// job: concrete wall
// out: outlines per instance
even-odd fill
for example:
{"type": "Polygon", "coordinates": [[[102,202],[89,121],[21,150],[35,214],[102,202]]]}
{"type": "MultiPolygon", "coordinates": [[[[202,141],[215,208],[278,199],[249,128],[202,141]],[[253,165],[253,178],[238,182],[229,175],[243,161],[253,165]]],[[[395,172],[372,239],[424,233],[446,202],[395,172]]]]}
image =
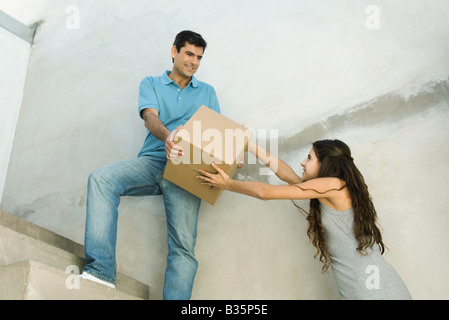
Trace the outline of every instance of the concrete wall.
{"type": "Polygon", "coordinates": [[[23,95],[26,75],[31,49],[30,44],[0,26],[0,121],[0,130],[1,134],[0,143],[0,200],[2,194],[7,172],[18,117],[23,95]]]}
{"type": "MultiPolygon", "coordinates": [[[[346,1],[235,1],[112,1],[0,0],[1,9],[27,24],[42,20],[35,38],[11,160],[1,205],[2,209],[82,243],[84,234],[86,183],[89,173],[100,166],[118,160],[135,157],[144,140],[145,128],[137,113],[138,83],[146,75],[158,75],[171,67],[170,48],[177,31],[190,28],[202,34],[209,44],[197,77],[215,86],[224,114],[253,129],[277,129],[279,154],[298,171],[312,141],[323,138],[340,138],[351,146],[357,164],[365,176],[378,211],[388,252],[384,256],[400,273],[415,299],[448,299],[449,277],[444,267],[449,261],[449,235],[444,229],[448,224],[446,186],[449,155],[447,123],[449,116],[449,58],[449,5],[444,0],[346,1]]],[[[194,299],[335,299],[338,295],[331,274],[321,275],[321,266],[313,257],[315,250],[306,237],[306,220],[289,201],[263,201],[225,192],[215,206],[203,203],[200,213],[196,254],[200,263],[193,294],[194,299]]],[[[121,271],[151,285],[153,298],[161,299],[166,255],[166,228],[162,199],[158,197],[125,198],[120,205],[118,244],[118,264],[121,271]]],[[[258,165],[247,165],[239,172],[238,179],[254,179],[279,183],[273,176],[261,175],[258,165]]]]}

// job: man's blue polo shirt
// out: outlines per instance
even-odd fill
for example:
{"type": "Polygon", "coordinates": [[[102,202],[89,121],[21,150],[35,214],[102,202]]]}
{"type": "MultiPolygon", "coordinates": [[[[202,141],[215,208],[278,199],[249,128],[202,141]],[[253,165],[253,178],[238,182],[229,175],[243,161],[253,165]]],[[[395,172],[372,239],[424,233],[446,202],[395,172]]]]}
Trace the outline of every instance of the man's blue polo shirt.
{"type": "MultiPolygon", "coordinates": [[[[170,70],[158,77],[147,77],[142,80],[139,87],[139,113],[142,118],[142,110],[149,108],[153,108],[159,111],[159,118],[166,127],[171,131],[175,130],[179,125],[184,125],[199,108],[200,106],[204,105],[220,113],[220,106],[214,89],[211,85],[198,81],[193,75],[190,82],[185,88],[181,90],[177,83],[169,78],[170,70]]],[[[137,157],[148,155],[166,159],[165,147],[165,143],[157,138],[147,129],[147,135],[143,146],[137,157]]]]}

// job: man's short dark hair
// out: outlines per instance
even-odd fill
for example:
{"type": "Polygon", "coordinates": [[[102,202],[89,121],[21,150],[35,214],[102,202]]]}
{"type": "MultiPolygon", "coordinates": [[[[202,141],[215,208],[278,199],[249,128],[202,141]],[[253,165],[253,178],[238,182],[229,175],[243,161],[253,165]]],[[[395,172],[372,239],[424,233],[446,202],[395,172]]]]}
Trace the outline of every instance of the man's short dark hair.
{"type": "Polygon", "coordinates": [[[177,35],[173,44],[174,45],[176,46],[177,52],[180,52],[181,48],[185,46],[186,42],[187,42],[198,47],[202,47],[204,52],[206,48],[207,44],[200,34],[197,33],[189,30],[184,30],[177,34],[177,35]]]}

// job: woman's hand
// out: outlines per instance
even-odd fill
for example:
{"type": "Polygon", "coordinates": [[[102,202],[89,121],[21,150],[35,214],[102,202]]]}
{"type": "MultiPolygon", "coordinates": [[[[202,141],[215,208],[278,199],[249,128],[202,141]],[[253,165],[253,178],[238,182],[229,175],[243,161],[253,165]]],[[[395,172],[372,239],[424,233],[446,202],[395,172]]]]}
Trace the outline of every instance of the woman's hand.
{"type": "Polygon", "coordinates": [[[212,190],[215,189],[226,189],[231,180],[227,174],[214,163],[212,163],[212,167],[219,173],[215,174],[211,173],[201,170],[197,170],[201,175],[196,177],[199,179],[202,180],[201,185],[203,185],[210,186],[212,190]]]}

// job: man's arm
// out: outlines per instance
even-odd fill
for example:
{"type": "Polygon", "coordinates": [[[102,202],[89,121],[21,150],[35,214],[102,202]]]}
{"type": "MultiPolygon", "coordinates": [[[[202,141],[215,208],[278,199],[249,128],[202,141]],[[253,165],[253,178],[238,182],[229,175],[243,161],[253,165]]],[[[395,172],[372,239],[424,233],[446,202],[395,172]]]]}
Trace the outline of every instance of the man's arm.
{"type": "Polygon", "coordinates": [[[167,159],[171,159],[183,156],[182,148],[174,143],[174,138],[178,129],[177,129],[172,132],[166,128],[158,116],[158,111],[153,108],[148,108],[143,110],[141,114],[145,124],[145,127],[156,137],[162,141],[165,142],[165,146],[167,159]]]}

